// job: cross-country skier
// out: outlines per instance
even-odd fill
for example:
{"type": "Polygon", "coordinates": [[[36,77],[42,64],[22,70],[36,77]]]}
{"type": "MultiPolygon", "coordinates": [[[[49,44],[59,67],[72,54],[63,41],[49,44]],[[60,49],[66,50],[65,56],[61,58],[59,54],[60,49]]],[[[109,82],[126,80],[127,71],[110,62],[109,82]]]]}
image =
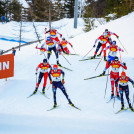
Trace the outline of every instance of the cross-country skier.
{"type": "Polygon", "coordinates": [[[50,37],[51,37],[55,40],[56,40],[57,43],[61,42],[60,41],[57,35],[61,35],[59,36],[62,37],[62,34],[61,34],[53,27],[52,26],[50,30],[45,32],[45,34],[48,33],[50,33],[50,37]]]}
{"type": "Polygon", "coordinates": [[[70,52],[68,48],[67,49],[67,44],[68,44],[72,47],[73,47],[71,43],[64,39],[66,38],[63,37],[61,42],[59,43],[59,47],[61,47],[61,49],[59,49],[61,53],[62,51],[65,52],[67,53],[65,54],[70,54],[70,52]],[[64,50],[62,50],[63,47],[64,50]]]}
{"type": "Polygon", "coordinates": [[[113,41],[111,45],[107,46],[104,50],[108,50],[109,49],[110,50],[108,56],[108,60],[107,61],[109,62],[114,60],[116,55],[117,55],[117,52],[120,51],[124,52],[121,48],[116,45],[116,41],[113,41]]]}
{"type": "Polygon", "coordinates": [[[74,106],[74,105],[71,101],[68,95],[67,94],[67,93],[63,84],[65,83],[64,78],[64,72],[60,69],[57,68],[59,67],[55,64],[54,66],[53,64],[53,68],[49,73],[50,84],[52,84],[52,88],[54,99],[54,107],[58,106],[57,105],[56,98],[56,92],[57,88],[60,88],[63,93],[66,97],[70,105],[74,106]],[[62,76],[62,82],[61,79],[61,74],[62,76]]]}
{"type": "Polygon", "coordinates": [[[90,58],[93,59],[96,57],[98,50],[99,52],[99,50],[101,46],[104,51],[104,60],[107,61],[106,58],[106,50],[103,49],[105,48],[107,43],[111,43],[108,41],[108,38],[107,33],[104,33],[104,34],[100,36],[100,37],[96,39],[95,43],[93,47],[97,46],[95,45],[97,42],[98,41],[99,41],[95,52],[94,54],[95,55],[90,58]]]}
{"type": "MultiPolygon", "coordinates": [[[[112,89],[111,100],[114,96],[114,84],[115,80],[119,77],[119,71],[120,67],[125,68],[123,69],[127,69],[126,63],[121,63],[118,58],[119,57],[115,56],[114,61],[110,62],[109,61],[107,65],[106,63],[106,66],[102,74],[101,75],[101,76],[105,75],[106,70],[111,66],[111,70],[110,74],[111,84],[112,89]]],[[[118,88],[116,86],[116,94],[119,99],[119,97],[118,88]]]]}
{"type": "Polygon", "coordinates": [[[118,77],[115,82],[115,86],[117,87],[119,85],[119,89],[121,100],[121,109],[123,110],[124,109],[124,105],[123,92],[125,92],[126,98],[129,105],[129,107],[131,111],[134,111],[131,104],[129,97],[129,91],[128,82],[131,82],[134,88],[134,81],[127,76],[126,77],[126,73],[124,71],[120,74],[122,75],[118,77]],[[117,84],[118,83],[119,81],[119,84],[117,84]]]}
{"type": "Polygon", "coordinates": [[[49,36],[48,35],[46,42],[43,43],[41,47],[42,48],[44,48],[47,44],[48,48],[48,52],[47,59],[49,60],[51,53],[52,49],[53,50],[56,56],[57,65],[60,66],[61,66],[59,62],[59,57],[58,52],[56,46],[56,41],[52,38],[49,36]]]}
{"type": "Polygon", "coordinates": [[[46,50],[46,48],[40,47],[40,48],[36,46],[35,48],[40,50],[40,55],[44,53],[46,50]]]}
{"type": "Polygon", "coordinates": [[[43,63],[41,63],[37,66],[36,71],[36,76],[39,68],[40,68],[40,71],[38,81],[36,85],[36,90],[35,88],[34,95],[36,93],[39,87],[39,83],[40,84],[43,77],[44,77],[44,82],[43,86],[42,93],[45,94],[45,88],[47,83],[48,73],[48,69],[52,70],[51,69],[51,66],[50,65],[47,61],[47,59],[43,59],[43,63]]]}

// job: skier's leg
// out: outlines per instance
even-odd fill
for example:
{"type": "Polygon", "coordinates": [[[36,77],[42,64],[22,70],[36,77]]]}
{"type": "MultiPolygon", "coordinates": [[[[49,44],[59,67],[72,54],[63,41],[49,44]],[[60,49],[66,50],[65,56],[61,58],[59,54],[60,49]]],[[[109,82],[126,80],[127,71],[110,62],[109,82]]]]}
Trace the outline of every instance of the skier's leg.
{"type": "Polygon", "coordinates": [[[123,88],[120,84],[119,86],[119,90],[121,99],[121,107],[122,105],[121,109],[124,109],[124,105],[123,92],[123,88]]]}
{"type": "Polygon", "coordinates": [[[48,51],[47,58],[49,60],[51,53],[52,49],[48,47],[48,51]]]}
{"type": "Polygon", "coordinates": [[[44,74],[44,82],[43,86],[42,93],[45,93],[45,88],[47,83],[48,73],[49,72],[45,73],[44,74]]]}
{"type": "Polygon", "coordinates": [[[55,82],[53,82],[52,85],[53,96],[54,102],[54,107],[58,106],[57,105],[56,98],[56,92],[57,86],[55,82]]]}
{"type": "Polygon", "coordinates": [[[111,85],[112,91],[111,98],[113,98],[114,94],[114,76],[112,72],[110,73],[111,85]]]}

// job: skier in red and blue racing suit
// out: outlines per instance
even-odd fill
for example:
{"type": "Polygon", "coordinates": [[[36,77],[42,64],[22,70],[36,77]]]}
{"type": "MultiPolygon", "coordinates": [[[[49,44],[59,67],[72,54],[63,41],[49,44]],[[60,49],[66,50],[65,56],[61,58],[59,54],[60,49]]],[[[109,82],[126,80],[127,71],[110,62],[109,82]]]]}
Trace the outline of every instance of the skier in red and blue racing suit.
{"type": "Polygon", "coordinates": [[[124,72],[123,72],[122,71],[121,76],[118,77],[115,82],[115,84],[116,88],[119,84],[119,89],[121,100],[121,107],[122,105],[121,109],[123,110],[124,109],[124,105],[123,92],[125,92],[126,98],[129,105],[130,110],[133,111],[134,111],[129,98],[129,91],[128,82],[131,82],[134,88],[134,81],[127,76],[126,77],[126,73],[124,72]]]}
{"type": "Polygon", "coordinates": [[[56,92],[57,88],[60,88],[63,93],[66,97],[70,105],[74,106],[74,105],[71,101],[68,95],[67,94],[67,93],[63,84],[65,83],[64,78],[64,72],[60,69],[57,68],[59,67],[55,64],[54,66],[53,64],[53,69],[50,71],[48,75],[49,75],[50,83],[51,85],[52,83],[52,88],[54,100],[54,107],[58,106],[57,105],[56,98],[56,92]],[[62,82],[61,80],[60,76],[61,78],[61,73],[62,75],[62,82]]]}
{"type": "MultiPolygon", "coordinates": [[[[125,69],[127,69],[126,63],[122,63],[120,62],[118,57],[116,56],[115,55],[114,61],[110,62],[109,61],[107,65],[106,63],[106,66],[103,72],[100,76],[106,75],[105,74],[106,70],[111,66],[111,70],[110,74],[111,84],[112,89],[111,100],[114,96],[114,85],[115,81],[119,76],[119,70],[121,67],[125,69]]],[[[116,92],[117,98],[121,98],[119,96],[118,89],[116,86],[116,92]]]]}
{"type": "Polygon", "coordinates": [[[47,59],[45,59],[44,58],[43,63],[41,63],[37,66],[36,70],[36,74],[35,72],[36,76],[39,68],[40,68],[40,71],[38,81],[36,84],[36,88],[33,94],[35,94],[37,91],[39,87],[39,83],[40,84],[43,77],[44,77],[44,82],[43,86],[42,93],[45,94],[45,88],[47,83],[48,73],[48,69],[49,67],[51,71],[51,66],[50,65],[47,61],[47,59]]]}

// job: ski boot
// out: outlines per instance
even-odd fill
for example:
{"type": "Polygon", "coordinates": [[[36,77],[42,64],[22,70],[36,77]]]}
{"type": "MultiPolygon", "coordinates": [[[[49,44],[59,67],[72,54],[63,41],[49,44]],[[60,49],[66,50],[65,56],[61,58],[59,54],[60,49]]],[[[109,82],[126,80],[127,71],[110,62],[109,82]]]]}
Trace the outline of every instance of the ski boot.
{"type": "Polygon", "coordinates": [[[114,94],[112,93],[111,95],[111,99],[113,99],[114,98],[114,94]]]}
{"type": "Polygon", "coordinates": [[[42,94],[45,94],[45,87],[43,87],[42,92],[42,94]]]}
{"type": "Polygon", "coordinates": [[[55,101],[54,104],[53,108],[54,106],[54,108],[57,107],[57,103],[55,101]]]}
{"type": "Polygon", "coordinates": [[[130,103],[129,106],[130,110],[134,112],[134,110],[132,106],[131,105],[130,103]]]}
{"type": "Polygon", "coordinates": [[[36,93],[38,89],[38,87],[36,87],[35,92],[34,90],[33,94],[37,94],[36,93]]]}
{"type": "Polygon", "coordinates": [[[75,105],[70,101],[72,100],[68,100],[70,105],[73,106],[75,105]]]}
{"type": "Polygon", "coordinates": [[[106,56],[104,56],[104,61],[107,61],[106,56]]]}
{"type": "Polygon", "coordinates": [[[91,59],[95,59],[96,55],[95,55],[91,57],[91,59]]]}
{"type": "Polygon", "coordinates": [[[101,56],[101,51],[100,54],[96,55],[99,57],[101,56]]]}
{"type": "Polygon", "coordinates": [[[117,95],[117,99],[121,100],[120,99],[120,97],[118,93],[117,95]]]}
{"type": "Polygon", "coordinates": [[[124,104],[122,104],[121,110],[124,110],[124,104]]]}
{"type": "Polygon", "coordinates": [[[57,65],[60,66],[62,65],[58,62],[60,61],[57,61],[57,65]]]}

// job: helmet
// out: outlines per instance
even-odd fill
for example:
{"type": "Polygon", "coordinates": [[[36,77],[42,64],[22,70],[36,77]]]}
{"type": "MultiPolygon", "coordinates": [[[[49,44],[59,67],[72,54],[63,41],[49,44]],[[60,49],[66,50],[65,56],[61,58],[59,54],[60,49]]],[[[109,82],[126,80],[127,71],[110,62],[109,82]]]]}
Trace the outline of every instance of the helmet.
{"type": "Polygon", "coordinates": [[[53,66],[53,70],[54,68],[57,69],[58,69],[58,67],[55,63],[53,66]]]}
{"type": "Polygon", "coordinates": [[[47,41],[50,41],[51,39],[51,37],[49,35],[47,38],[47,41]]]}
{"type": "Polygon", "coordinates": [[[47,63],[47,59],[43,59],[43,63],[47,63]]]}
{"type": "Polygon", "coordinates": [[[122,70],[121,76],[126,76],[126,73],[123,71],[122,70]]]}
{"type": "Polygon", "coordinates": [[[65,39],[63,36],[62,40],[66,40],[65,39]]]}
{"type": "Polygon", "coordinates": [[[119,61],[119,58],[116,56],[115,55],[114,61],[119,61]]]}
{"type": "Polygon", "coordinates": [[[113,41],[112,44],[115,45],[116,45],[116,41],[113,41]]]}
{"type": "Polygon", "coordinates": [[[108,29],[105,29],[105,32],[108,33],[108,29]]]}
{"type": "Polygon", "coordinates": [[[105,32],[103,35],[104,39],[105,38],[107,37],[107,33],[105,32]]]}

